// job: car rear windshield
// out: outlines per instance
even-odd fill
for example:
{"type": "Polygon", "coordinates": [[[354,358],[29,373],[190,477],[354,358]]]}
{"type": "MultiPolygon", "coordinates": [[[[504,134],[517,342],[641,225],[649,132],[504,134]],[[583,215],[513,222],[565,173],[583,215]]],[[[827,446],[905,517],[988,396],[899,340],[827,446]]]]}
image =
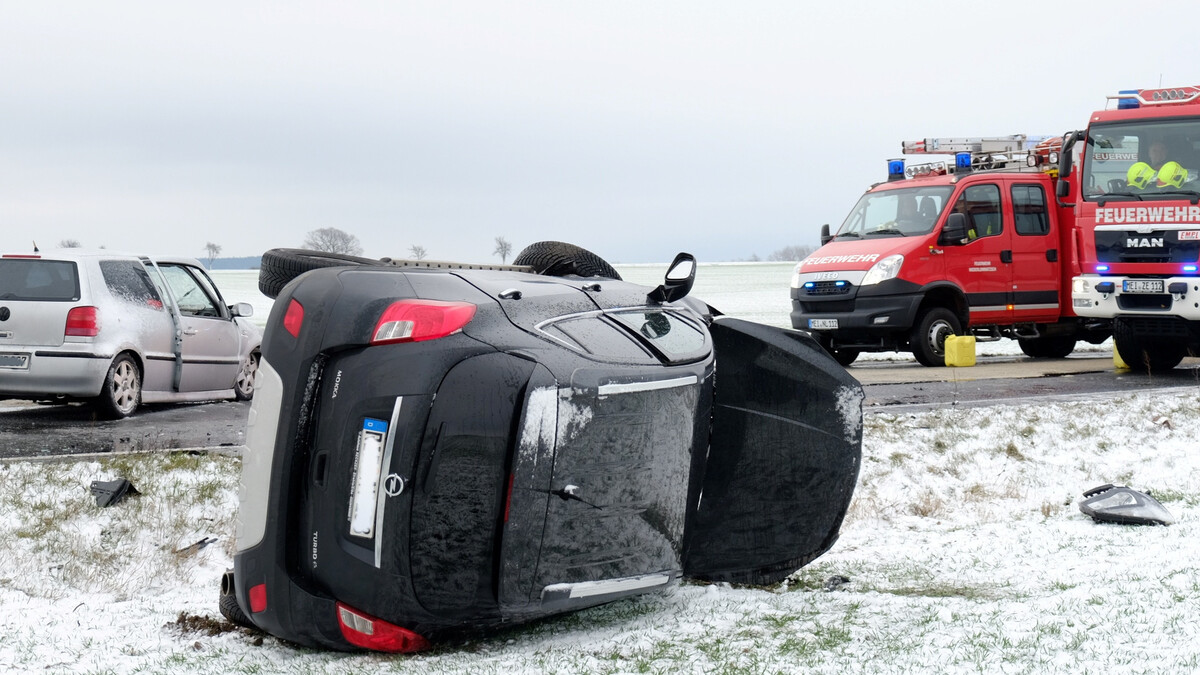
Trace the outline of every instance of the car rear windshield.
{"type": "Polygon", "coordinates": [[[77,301],[81,297],[76,263],[69,261],[61,261],[21,258],[0,258],[0,300],[45,301],[77,301]]]}

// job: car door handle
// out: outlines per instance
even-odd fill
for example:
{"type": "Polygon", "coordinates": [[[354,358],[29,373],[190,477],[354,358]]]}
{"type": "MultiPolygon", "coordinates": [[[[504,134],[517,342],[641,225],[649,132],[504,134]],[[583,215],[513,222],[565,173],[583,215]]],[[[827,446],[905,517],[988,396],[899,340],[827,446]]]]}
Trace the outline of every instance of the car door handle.
{"type": "Polygon", "coordinates": [[[1013,254],[1011,250],[1002,250],[1000,253],[1001,262],[1006,263],[1012,263],[1013,259],[1013,254]]]}
{"type": "Polygon", "coordinates": [[[196,335],[199,331],[195,329],[186,329],[182,331],[183,336],[184,335],[190,336],[192,335],[196,335]]]}
{"type": "Polygon", "coordinates": [[[1058,262],[1058,256],[1057,249],[1046,249],[1046,260],[1049,262],[1058,262]]]}

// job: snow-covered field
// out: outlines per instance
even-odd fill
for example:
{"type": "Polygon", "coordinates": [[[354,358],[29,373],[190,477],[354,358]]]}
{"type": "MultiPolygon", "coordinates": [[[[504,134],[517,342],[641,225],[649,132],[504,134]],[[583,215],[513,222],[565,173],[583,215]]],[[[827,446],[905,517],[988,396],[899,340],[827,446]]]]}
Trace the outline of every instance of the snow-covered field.
{"type": "Polygon", "coordinates": [[[0,668],[0,672],[432,672],[436,673],[919,672],[1185,672],[1200,669],[1200,544],[1200,500],[1198,388],[1111,398],[1103,401],[955,409],[913,414],[874,413],[865,419],[864,463],[851,511],[835,548],[775,589],[685,584],[672,592],[646,596],[411,656],[327,653],[304,649],[224,626],[217,608],[219,576],[231,561],[238,460],[229,456],[158,455],[83,462],[0,464],[0,668]],[[1179,521],[1168,528],[1094,524],[1076,509],[1082,490],[1107,482],[1151,489],[1179,521]],[[130,477],[141,495],[108,509],[98,509],[88,491],[91,480],[130,477]],[[850,580],[826,591],[826,580],[836,575],[850,580]],[[212,536],[212,545],[187,549],[212,536]]]}

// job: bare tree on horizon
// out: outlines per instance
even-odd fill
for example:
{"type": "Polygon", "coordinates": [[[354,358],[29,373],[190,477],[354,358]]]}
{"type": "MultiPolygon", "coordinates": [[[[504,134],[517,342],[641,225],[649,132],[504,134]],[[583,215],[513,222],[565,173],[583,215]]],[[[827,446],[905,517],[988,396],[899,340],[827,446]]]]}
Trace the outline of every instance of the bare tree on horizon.
{"type": "Polygon", "coordinates": [[[427,255],[427,251],[423,246],[419,245],[412,245],[410,248],[410,254],[412,258],[419,261],[424,259],[427,255]]]}
{"type": "Polygon", "coordinates": [[[502,264],[506,264],[507,258],[512,249],[511,245],[502,235],[495,238],[496,247],[492,254],[499,255],[502,260],[502,264]]]}
{"type": "Polygon", "coordinates": [[[207,242],[205,246],[206,251],[207,267],[211,269],[216,258],[221,252],[222,248],[221,246],[212,242],[207,242]]]}
{"type": "Polygon", "coordinates": [[[63,239],[58,244],[59,248],[80,248],[82,247],[81,243],[77,240],[73,239],[63,239]]]}
{"type": "Polygon", "coordinates": [[[358,256],[362,254],[363,249],[357,237],[337,228],[327,227],[308,232],[303,244],[304,248],[323,252],[358,256]]]}

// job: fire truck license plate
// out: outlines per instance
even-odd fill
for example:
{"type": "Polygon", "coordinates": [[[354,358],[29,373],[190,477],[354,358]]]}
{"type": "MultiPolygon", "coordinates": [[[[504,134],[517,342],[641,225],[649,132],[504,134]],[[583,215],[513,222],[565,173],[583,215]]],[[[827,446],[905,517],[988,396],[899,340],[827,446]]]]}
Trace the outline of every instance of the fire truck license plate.
{"type": "Polygon", "coordinates": [[[1124,293],[1139,294],[1160,294],[1164,293],[1164,281],[1160,279],[1155,280],[1124,280],[1122,289],[1124,293]]]}
{"type": "Polygon", "coordinates": [[[821,330],[829,330],[838,328],[838,319],[810,319],[808,323],[810,329],[821,330]]]}

